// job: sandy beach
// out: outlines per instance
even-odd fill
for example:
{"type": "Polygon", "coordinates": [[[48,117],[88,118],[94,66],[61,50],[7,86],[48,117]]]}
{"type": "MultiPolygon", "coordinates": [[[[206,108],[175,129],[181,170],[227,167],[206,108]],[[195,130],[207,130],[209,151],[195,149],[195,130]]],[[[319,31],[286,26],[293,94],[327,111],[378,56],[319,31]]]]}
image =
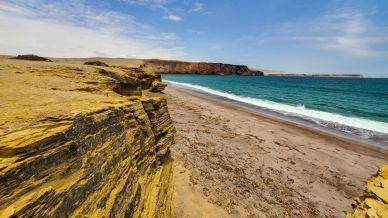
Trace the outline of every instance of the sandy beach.
{"type": "Polygon", "coordinates": [[[331,135],[320,131],[263,115],[229,103],[216,100],[169,85],[162,96],[167,98],[169,110],[177,130],[176,142],[171,151],[175,159],[174,174],[175,179],[174,208],[173,213],[178,217],[344,217],[346,213],[351,210],[351,200],[362,193],[366,179],[376,172],[379,165],[388,162],[388,150],[331,135]]]}

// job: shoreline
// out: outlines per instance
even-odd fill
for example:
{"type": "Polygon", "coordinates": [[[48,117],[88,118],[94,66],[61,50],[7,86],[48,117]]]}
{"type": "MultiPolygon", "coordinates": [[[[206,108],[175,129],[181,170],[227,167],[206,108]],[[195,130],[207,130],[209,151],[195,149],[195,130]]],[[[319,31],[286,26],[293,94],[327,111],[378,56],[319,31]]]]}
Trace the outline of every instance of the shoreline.
{"type": "MultiPolygon", "coordinates": [[[[388,143],[385,141],[369,139],[370,138],[364,138],[358,135],[321,125],[318,124],[306,118],[299,117],[295,115],[286,115],[280,112],[271,110],[267,108],[243,102],[233,99],[211,93],[201,90],[189,87],[184,86],[179,84],[172,83],[169,81],[165,81],[170,87],[174,87],[185,91],[190,94],[198,95],[201,97],[209,98],[213,100],[218,101],[221,103],[228,104],[238,107],[240,107],[252,112],[261,116],[265,116],[271,119],[274,119],[278,121],[287,122],[293,125],[296,125],[311,129],[315,131],[319,131],[328,135],[350,140],[364,144],[388,150],[388,143]]],[[[357,127],[348,126],[349,128],[353,128],[357,129],[357,127]]]]}
{"type": "Polygon", "coordinates": [[[324,137],[333,138],[333,137],[337,140],[348,142],[355,144],[361,147],[372,148],[370,149],[376,148],[376,151],[383,151],[388,152],[388,147],[379,144],[367,143],[370,141],[366,140],[364,141],[350,135],[342,134],[324,127],[310,125],[310,123],[304,123],[294,120],[290,117],[282,116],[274,113],[272,114],[257,110],[248,106],[245,106],[245,103],[227,99],[225,98],[210,94],[207,95],[195,90],[190,90],[183,87],[180,87],[169,83],[169,88],[177,89],[182,92],[185,92],[186,95],[191,95],[213,103],[225,107],[245,113],[249,114],[284,124],[284,125],[288,125],[292,128],[299,128],[324,137]]]}
{"type": "MultiPolygon", "coordinates": [[[[176,143],[171,149],[176,165],[174,169],[175,185],[175,200],[174,213],[179,217],[196,217],[193,204],[213,205],[225,218],[225,212],[232,217],[262,216],[285,217],[343,217],[351,208],[351,200],[362,193],[365,182],[377,169],[379,165],[388,162],[388,151],[382,148],[337,136],[308,127],[257,113],[252,110],[175,87],[169,85],[162,96],[167,98],[169,110],[177,130],[176,143]],[[191,196],[195,196],[194,201],[191,196]],[[183,204],[178,202],[188,202],[183,204]]],[[[202,215],[206,215],[205,209],[202,215]]]]}

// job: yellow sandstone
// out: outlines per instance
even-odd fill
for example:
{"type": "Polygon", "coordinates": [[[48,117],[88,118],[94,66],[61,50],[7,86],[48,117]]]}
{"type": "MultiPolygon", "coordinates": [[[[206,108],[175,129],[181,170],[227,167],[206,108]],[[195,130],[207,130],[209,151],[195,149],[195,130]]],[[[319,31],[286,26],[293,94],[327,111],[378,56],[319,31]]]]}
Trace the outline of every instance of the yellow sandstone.
{"type": "Polygon", "coordinates": [[[353,200],[352,204],[354,208],[353,212],[347,214],[346,218],[361,218],[365,217],[376,218],[384,218],[388,217],[388,165],[381,165],[376,175],[372,176],[367,182],[366,189],[362,195],[357,198],[353,200]]]}
{"type": "Polygon", "coordinates": [[[160,76],[139,69],[120,67],[103,67],[64,63],[11,60],[2,57],[0,63],[0,217],[170,217],[173,188],[172,161],[169,149],[174,140],[175,129],[169,115],[165,98],[147,98],[140,95],[143,90],[152,89],[152,85],[161,83],[160,76]]]}

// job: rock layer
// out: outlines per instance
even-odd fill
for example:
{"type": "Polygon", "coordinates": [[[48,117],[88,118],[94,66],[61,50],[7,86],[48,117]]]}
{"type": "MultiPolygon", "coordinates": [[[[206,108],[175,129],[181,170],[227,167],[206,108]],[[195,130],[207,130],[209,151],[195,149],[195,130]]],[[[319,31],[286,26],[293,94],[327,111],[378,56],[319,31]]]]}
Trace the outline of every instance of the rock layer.
{"type": "MultiPolygon", "coordinates": [[[[48,63],[21,64],[14,61],[0,60],[0,73],[2,77],[0,93],[2,97],[1,108],[0,129],[0,217],[162,217],[171,217],[171,201],[173,189],[172,176],[172,161],[169,149],[174,140],[175,129],[169,115],[165,99],[124,96],[111,91],[123,82],[114,76],[101,74],[101,68],[77,65],[48,63]]],[[[135,76],[121,73],[116,68],[105,68],[109,72],[126,77],[135,76]]],[[[139,86],[142,76],[139,71],[136,76],[139,86]]]]}
{"type": "Polygon", "coordinates": [[[347,214],[346,218],[362,218],[366,217],[375,218],[383,218],[388,217],[388,165],[383,165],[379,168],[378,172],[367,181],[366,188],[363,194],[353,200],[352,205],[354,209],[353,212],[347,214]]]}
{"type": "Polygon", "coordinates": [[[144,63],[144,68],[158,73],[167,74],[192,74],[215,75],[234,75],[257,76],[262,76],[264,72],[251,70],[247,66],[241,65],[236,65],[217,63],[193,62],[174,61],[162,60],[144,60],[145,64],[144,63]]]}
{"type": "Polygon", "coordinates": [[[139,96],[142,95],[142,90],[149,90],[152,92],[162,92],[167,85],[161,82],[161,76],[150,71],[146,71],[142,69],[136,68],[132,68],[120,66],[112,67],[113,71],[108,71],[102,68],[100,71],[101,74],[108,76],[116,80],[117,84],[114,90],[120,94],[125,95],[135,95],[139,96]]]}

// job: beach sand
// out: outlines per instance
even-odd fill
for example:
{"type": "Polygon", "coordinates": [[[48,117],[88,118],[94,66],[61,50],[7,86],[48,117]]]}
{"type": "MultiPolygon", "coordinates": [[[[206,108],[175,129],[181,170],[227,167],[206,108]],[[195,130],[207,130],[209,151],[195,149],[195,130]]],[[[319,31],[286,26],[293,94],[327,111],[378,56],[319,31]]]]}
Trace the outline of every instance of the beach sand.
{"type": "Polygon", "coordinates": [[[174,178],[175,176],[174,213],[176,217],[344,217],[346,212],[351,211],[351,200],[362,193],[367,178],[376,172],[379,165],[388,162],[388,154],[387,150],[336,136],[286,121],[266,116],[232,104],[216,100],[169,85],[163,94],[168,100],[169,110],[177,129],[176,143],[171,150],[175,159],[174,178]]]}

